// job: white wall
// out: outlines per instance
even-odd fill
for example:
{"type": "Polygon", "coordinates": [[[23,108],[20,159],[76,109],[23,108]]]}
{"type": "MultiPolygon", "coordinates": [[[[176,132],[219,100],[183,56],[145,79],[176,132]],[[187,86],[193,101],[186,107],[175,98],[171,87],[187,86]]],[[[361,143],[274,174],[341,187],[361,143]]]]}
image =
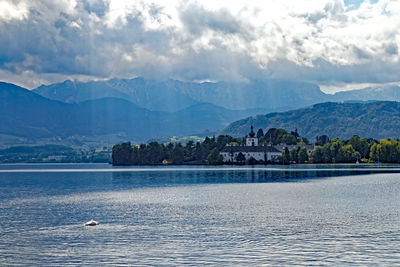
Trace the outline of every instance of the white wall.
{"type": "Polygon", "coordinates": [[[254,146],[258,146],[258,138],[246,138],[246,146],[253,146],[253,142],[254,142],[254,146]]]}
{"type": "MultiPolygon", "coordinates": [[[[249,160],[252,156],[255,160],[260,161],[264,161],[265,159],[264,152],[251,152],[247,153],[243,153],[243,156],[244,154],[246,160],[249,160]]],[[[240,152],[234,152],[233,155],[229,152],[221,152],[222,157],[224,162],[236,162],[236,158],[240,152]]],[[[267,152],[267,160],[271,161],[271,160],[275,159],[282,154],[279,152],[267,152]]]]}

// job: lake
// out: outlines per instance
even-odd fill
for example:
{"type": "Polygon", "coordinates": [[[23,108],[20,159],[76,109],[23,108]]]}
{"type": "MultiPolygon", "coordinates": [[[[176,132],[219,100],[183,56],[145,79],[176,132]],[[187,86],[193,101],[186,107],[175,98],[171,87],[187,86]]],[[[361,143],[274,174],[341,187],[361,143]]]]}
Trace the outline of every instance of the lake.
{"type": "Polygon", "coordinates": [[[383,265],[392,266],[400,261],[400,165],[303,165],[289,166],[219,167],[115,167],[105,164],[12,164],[0,166],[0,265],[55,266],[79,265],[158,265],[268,265],[272,266],[293,265],[343,265],[348,266],[383,265]],[[86,228],[83,224],[91,219],[98,221],[100,225],[86,228]]]}

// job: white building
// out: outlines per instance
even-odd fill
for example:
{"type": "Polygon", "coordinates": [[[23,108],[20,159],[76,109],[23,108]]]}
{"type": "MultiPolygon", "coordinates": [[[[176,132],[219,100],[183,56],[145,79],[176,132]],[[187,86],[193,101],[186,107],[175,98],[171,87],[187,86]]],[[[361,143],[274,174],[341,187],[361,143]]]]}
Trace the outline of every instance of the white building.
{"type": "Polygon", "coordinates": [[[255,135],[253,128],[253,124],[251,130],[246,140],[246,146],[232,146],[228,145],[223,148],[220,153],[223,158],[223,162],[227,163],[231,162],[234,163],[242,161],[241,158],[248,162],[254,160],[260,162],[277,162],[278,158],[283,153],[271,146],[258,146],[258,139],[255,135]]]}
{"type": "Polygon", "coordinates": [[[248,137],[246,139],[246,146],[258,146],[258,139],[255,135],[255,134],[253,130],[253,125],[251,125],[251,130],[248,137]]]}
{"type": "Polygon", "coordinates": [[[277,145],[274,145],[274,149],[275,147],[278,151],[283,152],[285,150],[286,146],[290,152],[291,150],[295,149],[300,148],[305,148],[307,150],[308,154],[310,154],[314,151],[315,147],[315,145],[314,144],[302,145],[292,145],[281,144],[277,145]]]}

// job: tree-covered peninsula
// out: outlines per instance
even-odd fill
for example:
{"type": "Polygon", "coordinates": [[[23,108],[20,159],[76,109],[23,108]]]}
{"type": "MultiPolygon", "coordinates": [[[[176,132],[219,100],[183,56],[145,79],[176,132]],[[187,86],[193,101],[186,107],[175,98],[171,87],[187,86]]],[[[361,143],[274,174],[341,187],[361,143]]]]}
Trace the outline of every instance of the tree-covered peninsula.
{"type": "MultiPolygon", "coordinates": [[[[380,162],[385,163],[400,163],[400,139],[383,139],[379,141],[371,138],[361,138],[356,135],[347,140],[341,140],[337,138],[331,140],[325,135],[317,137],[312,150],[305,149],[305,145],[310,141],[299,136],[296,131],[292,132],[277,128],[271,128],[265,134],[261,128],[257,132],[257,137],[259,141],[259,146],[272,146],[276,148],[280,148],[282,152],[275,163],[282,164],[311,163],[353,163],[357,162],[368,163],[380,162]]],[[[206,137],[203,142],[196,142],[190,141],[183,145],[180,143],[159,144],[158,142],[151,142],[147,144],[133,145],[129,142],[114,145],[112,152],[112,164],[117,166],[126,165],[152,165],[171,164],[175,165],[190,164],[205,164],[216,165],[224,163],[220,151],[227,146],[233,147],[245,145],[246,137],[235,138],[228,135],[220,135],[217,137],[206,137]]],[[[234,164],[264,164],[267,162],[251,161],[243,161],[243,155],[238,154],[240,158],[234,164]]]]}

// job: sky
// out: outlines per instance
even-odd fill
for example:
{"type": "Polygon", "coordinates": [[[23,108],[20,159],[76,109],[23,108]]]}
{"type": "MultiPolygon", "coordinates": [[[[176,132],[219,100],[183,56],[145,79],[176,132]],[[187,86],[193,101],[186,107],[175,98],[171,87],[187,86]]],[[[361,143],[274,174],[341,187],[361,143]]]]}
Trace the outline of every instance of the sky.
{"type": "Polygon", "coordinates": [[[386,0],[363,1],[359,0],[266,0],[262,1],[206,0],[199,1],[165,0],[134,1],[112,0],[0,0],[0,80],[17,84],[31,89],[41,85],[72,79],[84,81],[114,78],[129,78],[141,76],[149,79],[164,80],[170,78],[185,81],[219,81],[242,82],[258,79],[283,79],[312,82],[319,85],[326,91],[346,90],[362,86],[399,83],[400,77],[399,47],[400,43],[400,1],[386,0]]]}

